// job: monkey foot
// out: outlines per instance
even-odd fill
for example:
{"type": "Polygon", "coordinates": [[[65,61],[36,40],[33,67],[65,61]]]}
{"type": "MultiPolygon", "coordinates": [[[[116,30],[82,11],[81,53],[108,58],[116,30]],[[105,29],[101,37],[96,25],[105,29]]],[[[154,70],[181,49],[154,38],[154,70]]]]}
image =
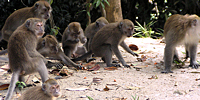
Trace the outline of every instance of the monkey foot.
{"type": "Polygon", "coordinates": [[[169,70],[165,70],[160,73],[165,73],[165,74],[169,73],[173,73],[173,71],[169,70]]]}
{"type": "Polygon", "coordinates": [[[86,63],[88,63],[94,60],[97,60],[94,58],[90,58],[88,59],[87,59],[86,63]]]}
{"type": "Polygon", "coordinates": [[[129,65],[124,65],[124,67],[131,68],[129,65]]]}
{"type": "Polygon", "coordinates": [[[117,67],[121,67],[121,65],[119,64],[112,64],[109,66],[107,67],[113,67],[111,66],[117,67]]]}
{"type": "Polygon", "coordinates": [[[190,65],[188,66],[196,69],[199,68],[200,65],[198,64],[192,64],[194,65],[190,65]]]}

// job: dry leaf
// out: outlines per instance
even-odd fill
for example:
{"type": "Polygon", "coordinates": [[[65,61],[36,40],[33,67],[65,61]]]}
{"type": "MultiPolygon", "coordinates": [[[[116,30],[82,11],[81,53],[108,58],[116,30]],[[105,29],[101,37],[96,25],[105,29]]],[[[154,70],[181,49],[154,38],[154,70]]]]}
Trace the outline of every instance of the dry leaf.
{"type": "Polygon", "coordinates": [[[141,58],[137,58],[138,61],[141,62],[146,61],[147,57],[143,55],[141,55],[141,58]]]}
{"type": "Polygon", "coordinates": [[[2,84],[4,85],[0,85],[0,90],[4,90],[8,89],[9,85],[10,84],[2,84]]]}
{"type": "Polygon", "coordinates": [[[64,76],[68,76],[68,71],[66,69],[62,69],[59,74],[59,75],[64,76]]]}
{"type": "Polygon", "coordinates": [[[87,70],[89,71],[96,71],[100,69],[100,65],[98,64],[94,66],[91,68],[87,70]]]}
{"type": "Polygon", "coordinates": [[[130,44],[129,47],[131,50],[136,51],[138,50],[138,46],[134,44],[130,44]]]}
{"type": "Polygon", "coordinates": [[[157,75],[154,75],[150,78],[147,79],[158,79],[158,76],[157,75]]]}
{"type": "Polygon", "coordinates": [[[103,90],[105,91],[109,91],[110,89],[106,86],[103,90]]]}
{"type": "Polygon", "coordinates": [[[142,87],[137,87],[127,86],[126,85],[127,89],[132,90],[137,90],[141,88],[142,87]]]}
{"type": "Polygon", "coordinates": [[[2,70],[7,71],[10,69],[8,64],[5,65],[0,67],[0,69],[4,69],[2,70]]]}
{"type": "Polygon", "coordinates": [[[105,70],[117,70],[117,67],[111,66],[113,67],[109,67],[103,69],[105,70]]]}
{"type": "Polygon", "coordinates": [[[101,83],[101,80],[104,80],[101,78],[93,78],[93,82],[96,83],[101,83]]]}
{"type": "Polygon", "coordinates": [[[90,88],[86,87],[83,87],[79,88],[68,88],[65,90],[72,91],[79,91],[88,90],[90,88]]]}
{"type": "Polygon", "coordinates": [[[95,62],[91,62],[87,63],[81,66],[85,67],[87,67],[97,64],[95,62]]]}

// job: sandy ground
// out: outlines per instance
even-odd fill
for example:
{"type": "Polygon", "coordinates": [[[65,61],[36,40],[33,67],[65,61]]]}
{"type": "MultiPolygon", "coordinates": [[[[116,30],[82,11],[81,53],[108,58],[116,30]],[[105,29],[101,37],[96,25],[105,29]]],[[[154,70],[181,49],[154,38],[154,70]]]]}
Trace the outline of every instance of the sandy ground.
{"type": "MultiPolygon", "coordinates": [[[[200,69],[183,68],[179,69],[175,67],[172,69],[174,73],[166,74],[161,74],[161,72],[164,68],[163,63],[162,65],[163,60],[164,44],[159,42],[162,40],[158,40],[147,38],[129,38],[125,40],[127,44],[136,44],[139,48],[138,52],[141,57],[143,55],[147,57],[146,61],[140,62],[133,55],[126,53],[121,47],[120,50],[125,60],[129,65],[133,65],[142,69],[136,71],[136,68],[120,68],[120,67],[116,70],[105,70],[106,66],[99,58],[94,62],[102,67],[97,71],[91,71],[81,70],[77,71],[73,69],[68,69],[65,67],[69,72],[74,73],[68,77],[64,77],[58,80],[62,88],[62,93],[61,97],[57,98],[57,100],[88,100],[87,95],[95,100],[134,100],[135,95],[140,100],[200,100],[200,79],[200,69]],[[100,78],[99,83],[95,83],[92,78],[100,78]]],[[[6,71],[0,70],[0,85],[5,84],[10,82],[11,74],[8,74],[6,71]]],[[[179,52],[179,56],[182,61],[185,55],[181,52],[185,52],[183,45],[177,48],[179,52]]],[[[7,90],[0,90],[0,99],[6,95],[7,90]]],[[[36,76],[32,75],[27,83],[31,83],[31,80],[36,76]]],[[[200,61],[200,55],[197,53],[197,61],[200,61]]],[[[12,99],[18,99],[16,98],[20,95],[15,94],[12,99]]],[[[184,64],[186,68],[189,64],[189,60],[184,64]]],[[[51,79],[57,76],[50,74],[51,79]]],[[[22,92],[27,89],[29,88],[23,88],[22,92]]],[[[35,85],[42,85],[39,83],[35,85]]],[[[198,51],[200,50],[200,45],[198,51]]],[[[49,69],[50,71],[54,69],[49,69]]],[[[112,58],[116,58],[115,56],[112,58]]]]}

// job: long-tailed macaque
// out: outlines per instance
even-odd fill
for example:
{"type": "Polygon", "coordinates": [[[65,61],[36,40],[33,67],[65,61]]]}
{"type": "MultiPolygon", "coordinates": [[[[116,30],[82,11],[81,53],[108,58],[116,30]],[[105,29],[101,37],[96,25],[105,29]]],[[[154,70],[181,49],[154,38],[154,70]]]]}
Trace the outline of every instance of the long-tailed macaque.
{"type": "Polygon", "coordinates": [[[109,67],[112,66],[116,66],[110,62],[112,62],[112,54],[114,51],[114,53],[118,59],[119,59],[123,66],[127,67],[131,67],[128,65],[127,65],[122,56],[119,50],[118,45],[122,46],[126,51],[134,56],[138,56],[139,55],[133,52],[133,51],[129,49],[129,47],[125,44],[124,39],[133,35],[134,31],[134,25],[131,20],[125,19],[123,20],[115,23],[111,23],[106,25],[97,32],[94,37],[92,41],[91,48],[87,53],[82,56],[78,58],[73,59],[73,61],[78,61],[84,59],[89,56],[93,53],[98,57],[102,57],[105,61],[107,66],[109,67]]]}
{"type": "Polygon", "coordinates": [[[87,42],[87,38],[84,35],[83,29],[81,27],[80,23],[76,22],[71,22],[73,23],[70,23],[63,33],[62,40],[62,47],[66,56],[71,57],[72,54],[75,54],[76,51],[79,43],[80,42],[83,44],[87,42]]]}
{"type": "Polygon", "coordinates": [[[72,66],[77,68],[80,69],[82,68],[82,66],[77,64],[72,61],[71,60],[69,57],[67,57],[61,49],[58,42],[57,43],[57,39],[53,36],[51,35],[47,35],[43,38],[40,38],[38,41],[37,47],[37,51],[45,57],[50,57],[54,59],[62,60],[66,65],[72,66]]]}
{"type": "Polygon", "coordinates": [[[90,47],[93,38],[97,31],[98,31],[104,26],[109,23],[108,22],[105,18],[106,17],[101,17],[99,18],[94,22],[88,25],[86,28],[84,33],[87,38],[87,40],[86,47],[88,51],[89,49],[89,45],[90,47]]]}
{"type": "Polygon", "coordinates": [[[56,80],[54,79],[48,79],[48,80],[44,82],[42,86],[37,86],[29,89],[24,92],[18,100],[54,100],[61,95],[60,90],[60,86],[56,80]]]}
{"type": "Polygon", "coordinates": [[[200,18],[196,15],[187,15],[189,14],[183,15],[176,14],[169,17],[164,26],[164,35],[166,43],[164,54],[164,60],[165,70],[161,72],[164,73],[172,73],[171,68],[171,66],[173,59],[176,60],[178,59],[178,54],[176,49],[176,45],[177,46],[181,44],[185,44],[186,54],[186,58],[190,57],[190,64],[189,66],[193,68],[198,68],[199,66],[200,65],[196,62],[196,58],[197,46],[199,41],[200,29],[200,18]]]}
{"type": "Polygon", "coordinates": [[[10,84],[5,100],[10,100],[11,98],[16,85],[15,83],[19,80],[20,81],[24,81],[24,76],[30,74],[34,72],[39,72],[40,75],[43,83],[44,82],[48,79],[48,72],[46,67],[45,64],[47,62],[45,58],[36,50],[37,42],[38,38],[44,35],[44,24],[45,24],[43,20],[36,18],[28,18],[23,24],[17,28],[11,36],[8,43],[8,49],[9,65],[11,69],[12,73],[12,76],[10,84]]]}
{"type": "Polygon", "coordinates": [[[8,41],[10,36],[11,36],[11,35],[15,30],[19,26],[24,23],[25,20],[29,18],[38,18],[46,20],[49,19],[51,11],[52,11],[52,9],[50,5],[47,1],[43,0],[42,1],[38,1],[31,7],[27,7],[20,9],[19,9],[14,12],[7,18],[3,27],[1,31],[0,38],[1,39],[6,40],[4,41],[8,41]]]}

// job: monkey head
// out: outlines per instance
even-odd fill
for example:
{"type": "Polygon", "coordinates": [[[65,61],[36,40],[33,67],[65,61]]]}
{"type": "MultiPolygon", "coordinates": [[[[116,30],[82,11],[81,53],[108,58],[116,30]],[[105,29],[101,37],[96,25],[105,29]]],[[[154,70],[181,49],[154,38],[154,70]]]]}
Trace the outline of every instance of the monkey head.
{"type": "Polygon", "coordinates": [[[34,5],[33,9],[35,13],[35,16],[37,16],[37,18],[45,19],[45,20],[49,19],[51,11],[52,11],[52,9],[50,5],[47,1],[43,0],[45,1],[37,1],[34,5]]]}
{"type": "Polygon", "coordinates": [[[48,95],[54,97],[59,97],[61,93],[60,92],[60,86],[56,80],[54,79],[48,79],[48,80],[44,82],[42,86],[42,90],[48,95]]]}
{"type": "MultiPolygon", "coordinates": [[[[200,35],[200,18],[196,15],[184,15],[188,17],[189,23],[188,22],[189,25],[188,26],[192,28],[189,30],[195,31],[197,32],[190,32],[193,33],[198,33],[196,34],[200,35]]],[[[186,25],[184,28],[187,27],[186,25]]]]}
{"type": "Polygon", "coordinates": [[[70,32],[68,32],[70,36],[68,37],[72,39],[70,40],[76,41],[74,42],[78,43],[80,39],[81,43],[86,43],[87,42],[87,38],[84,36],[83,29],[81,27],[80,23],[76,22],[73,22],[69,24],[68,27],[68,31],[70,32]]]}
{"type": "Polygon", "coordinates": [[[107,24],[108,24],[108,21],[104,18],[106,17],[101,17],[97,19],[96,22],[96,27],[98,27],[100,29],[107,24]]]}
{"type": "Polygon", "coordinates": [[[53,57],[57,55],[57,53],[61,51],[59,44],[54,36],[50,35],[46,35],[44,38],[40,38],[38,41],[37,47],[37,51],[41,54],[46,57],[46,56],[51,57],[53,57]]]}
{"type": "Polygon", "coordinates": [[[28,30],[32,31],[38,38],[43,36],[44,32],[44,23],[45,23],[42,19],[36,18],[30,18],[25,21],[25,26],[26,26],[28,30]]]}
{"type": "Polygon", "coordinates": [[[121,29],[122,33],[128,37],[131,37],[133,35],[134,31],[134,25],[132,21],[127,19],[125,19],[120,22],[119,23],[119,28],[121,29]]]}

